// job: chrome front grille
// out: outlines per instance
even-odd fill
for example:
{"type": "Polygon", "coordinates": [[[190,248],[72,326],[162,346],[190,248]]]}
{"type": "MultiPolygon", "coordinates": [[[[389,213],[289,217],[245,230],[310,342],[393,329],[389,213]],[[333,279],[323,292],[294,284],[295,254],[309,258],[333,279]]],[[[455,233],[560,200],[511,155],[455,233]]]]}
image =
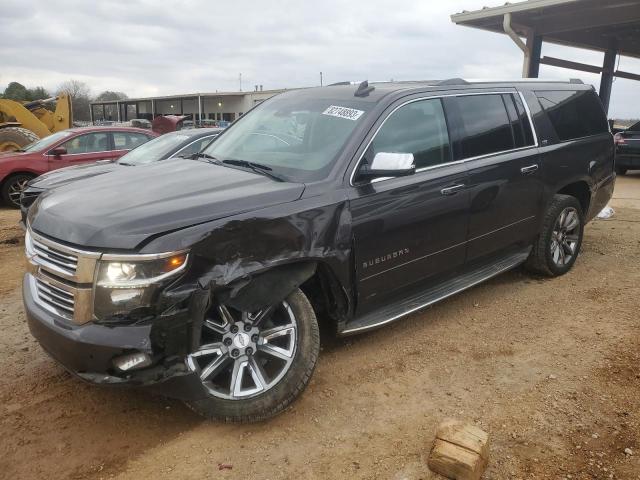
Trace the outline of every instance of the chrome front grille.
{"type": "Polygon", "coordinates": [[[28,229],[25,239],[25,247],[29,268],[29,281],[34,300],[37,304],[65,319],[77,324],[83,324],[92,320],[93,279],[100,253],[81,250],[58,243],[35,233],[28,229]]]}
{"type": "Polygon", "coordinates": [[[71,276],[75,276],[78,265],[78,256],[71,253],[66,253],[59,249],[54,248],[39,241],[34,238],[32,241],[32,245],[36,254],[39,258],[40,262],[44,265],[48,264],[54,266],[55,269],[60,269],[71,276]]]}
{"type": "Polygon", "coordinates": [[[71,288],[64,290],[50,282],[38,277],[34,278],[35,286],[35,294],[40,304],[44,306],[63,317],[69,320],[74,320],[75,304],[75,294],[71,288]]]}

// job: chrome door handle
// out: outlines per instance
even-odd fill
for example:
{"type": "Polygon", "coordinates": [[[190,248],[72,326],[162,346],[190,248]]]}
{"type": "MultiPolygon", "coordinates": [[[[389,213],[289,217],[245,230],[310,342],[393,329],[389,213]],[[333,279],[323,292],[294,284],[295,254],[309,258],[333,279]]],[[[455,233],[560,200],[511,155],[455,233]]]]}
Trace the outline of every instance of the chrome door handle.
{"type": "Polygon", "coordinates": [[[521,173],[525,175],[533,173],[539,169],[537,168],[539,168],[537,164],[534,164],[529,166],[521,168],[521,173]]]}
{"type": "Polygon", "coordinates": [[[453,186],[441,189],[441,191],[440,191],[442,195],[453,195],[462,190],[465,188],[465,184],[458,184],[453,186]]]}

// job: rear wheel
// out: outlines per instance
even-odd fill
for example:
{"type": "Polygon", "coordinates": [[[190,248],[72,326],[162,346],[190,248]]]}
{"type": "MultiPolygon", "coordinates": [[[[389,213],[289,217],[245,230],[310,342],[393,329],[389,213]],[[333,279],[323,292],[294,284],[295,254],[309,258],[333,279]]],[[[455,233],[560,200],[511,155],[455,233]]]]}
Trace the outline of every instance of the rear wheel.
{"type": "Polygon", "coordinates": [[[187,367],[198,375],[209,398],[187,402],[188,406],[205,417],[218,420],[241,423],[259,421],[276,415],[288,406],[305,388],[315,367],[319,350],[319,331],[314,311],[306,296],[298,289],[281,302],[258,312],[241,312],[222,305],[208,315],[202,329],[200,347],[187,357],[187,367]]]}
{"type": "Polygon", "coordinates": [[[620,175],[624,175],[627,173],[628,169],[623,167],[617,167],[615,168],[616,174],[620,175]]]}
{"type": "Polygon", "coordinates": [[[35,133],[27,129],[19,127],[7,127],[0,129],[0,152],[10,152],[19,150],[28,145],[40,139],[35,133]]]}
{"type": "Polygon", "coordinates": [[[1,192],[2,197],[6,205],[15,208],[20,208],[20,197],[27,184],[34,176],[26,174],[16,174],[7,178],[2,185],[1,192]]]}
{"type": "Polygon", "coordinates": [[[564,195],[555,195],[548,208],[544,218],[542,230],[534,245],[525,267],[532,272],[549,276],[557,276],[562,275],[569,271],[575,262],[580,250],[583,236],[584,223],[582,210],[579,202],[575,197],[564,195]]]}

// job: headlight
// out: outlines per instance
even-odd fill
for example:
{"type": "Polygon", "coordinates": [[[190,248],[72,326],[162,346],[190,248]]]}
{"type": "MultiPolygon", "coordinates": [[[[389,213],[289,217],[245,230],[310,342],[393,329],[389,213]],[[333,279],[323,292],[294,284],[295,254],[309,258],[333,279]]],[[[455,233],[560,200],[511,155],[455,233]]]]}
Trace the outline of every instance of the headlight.
{"type": "Polygon", "coordinates": [[[94,314],[98,320],[116,319],[123,316],[143,316],[148,313],[154,301],[155,294],[160,286],[172,277],[185,269],[187,265],[188,255],[183,252],[158,255],[121,256],[113,255],[104,255],[99,263],[95,289],[94,304],[94,314]]]}
{"type": "MultiPolygon", "coordinates": [[[[97,283],[99,287],[123,288],[138,287],[160,282],[167,278],[176,274],[181,271],[186,267],[187,259],[187,253],[179,253],[177,254],[168,254],[160,258],[155,258],[147,260],[140,260],[130,261],[125,257],[117,257],[113,260],[109,259],[100,261],[97,283]]],[[[103,256],[103,258],[109,258],[109,256],[103,256]]]]}

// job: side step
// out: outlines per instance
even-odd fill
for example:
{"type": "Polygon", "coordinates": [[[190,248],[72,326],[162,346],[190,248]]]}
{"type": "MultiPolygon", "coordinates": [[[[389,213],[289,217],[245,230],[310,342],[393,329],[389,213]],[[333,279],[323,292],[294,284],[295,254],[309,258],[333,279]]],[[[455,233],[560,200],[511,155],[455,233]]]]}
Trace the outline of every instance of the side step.
{"type": "Polygon", "coordinates": [[[501,258],[490,264],[477,267],[426,290],[414,294],[393,304],[385,306],[354,320],[348,324],[346,329],[339,333],[342,337],[360,333],[380,327],[392,322],[478,284],[515,267],[525,262],[530,252],[530,246],[526,249],[501,258]]]}

